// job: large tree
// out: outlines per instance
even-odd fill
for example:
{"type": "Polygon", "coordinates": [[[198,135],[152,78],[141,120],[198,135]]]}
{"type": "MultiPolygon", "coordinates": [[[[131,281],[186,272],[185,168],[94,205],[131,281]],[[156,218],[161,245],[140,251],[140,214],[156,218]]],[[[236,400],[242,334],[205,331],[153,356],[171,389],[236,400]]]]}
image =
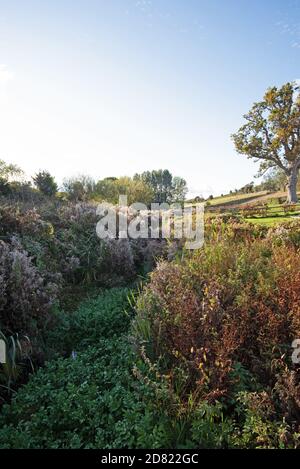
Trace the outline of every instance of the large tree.
{"type": "Polygon", "coordinates": [[[279,88],[275,87],[268,89],[262,101],[254,104],[249,113],[244,116],[247,122],[239,130],[233,137],[236,149],[240,153],[261,162],[260,169],[260,174],[265,174],[270,168],[280,168],[285,174],[287,178],[288,196],[288,203],[297,203],[297,182],[299,174],[300,164],[300,89],[295,82],[286,84],[279,88]]]}
{"type": "Polygon", "coordinates": [[[187,184],[185,179],[178,177],[174,176],[176,177],[173,177],[172,185],[172,189],[171,193],[172,197],[172,202],[177,203],[175,202],[180,202],[184,201],[188,192],[187,184]]]}
{"type": "Polygon", "coordinates": [[[83,175],[78,176],[63,180],[63,189],[67,194],[69,199],[76,202],[81,201],[85,202],[89,200],[92,196],[95,190],[96,185],[94,180],[89,176],[83,175]]]}
{"type": "Polygon", "coordinates": [[[151,187],[153,192],[154,196],[153,202],[160,203],[171,203],[180,201],[184,201],[187,191],[187,187],[186,182],[184,179],[177,177],[173,177],[169,170],[164,170],[160,169],[160,170],[147,171],[141,174],[136,174],[133,179],[136,181],[142,180],[146,184],[151,187]]]}
{"type": "Polygon", "coordinates": [[[10,183],[16,179],[21,178],[23,175],[23,171],[17,166],[13,164],[8,164],[4,161],[0,159],[0,194],[6,195],[10,193],[11,189],[11,187],[10,183]]]}
{"type": "Polygon", "coordinates": [[[14,178],[17,177],[17,178],[23,175],[23,170],[16,165],[12,164],[8,164],[4,161],[0,159],[0,178],[8,182],[14,178]]]}
{"type": "Polygon", "coordinates": [[[98,181],[96,187],[95,194],[97,198],[115,204],[119,204],[119,197],[123,195],[127,196],[128,205],[139,202],[149,206],[153,200],[153,192],[150,186],[146,184],[143,180],[135,180],[129,177],[124,176],[119,178],[107,178],[103,180],[98,181]]]}

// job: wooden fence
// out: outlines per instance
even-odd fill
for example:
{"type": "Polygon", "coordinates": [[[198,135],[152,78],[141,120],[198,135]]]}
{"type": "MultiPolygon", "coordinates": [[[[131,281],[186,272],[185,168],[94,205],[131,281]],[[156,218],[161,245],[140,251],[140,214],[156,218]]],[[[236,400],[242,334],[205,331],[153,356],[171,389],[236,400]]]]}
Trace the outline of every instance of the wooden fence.
{"type": "Polygon", "coordinates": [[[235,216],[242,216],[245,218],[264,218],[290,216],[295,216],[300,215],[300,203],[295,204],[286,204],[276,205],[260,204],[248,206],[246,205],[239,207],[217,206],[219,207],[207,206],[206,211],[213,214],[217,215],[226,214],[231,214],[235,216]]]}

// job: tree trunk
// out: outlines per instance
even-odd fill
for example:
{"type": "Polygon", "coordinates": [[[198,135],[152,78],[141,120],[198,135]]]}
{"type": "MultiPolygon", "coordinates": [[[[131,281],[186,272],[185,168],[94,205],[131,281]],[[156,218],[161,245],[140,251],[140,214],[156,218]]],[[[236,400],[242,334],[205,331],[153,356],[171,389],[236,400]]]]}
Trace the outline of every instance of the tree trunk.
{"type": "Polygon", "coordinates": [[[298,174],[299,170],[297,166],[296,168],[293,168],[291,172],[288,176],[288,187],[287,185],[288,193],[288,197],[287,202],[291,204],[293,203],[297,203],[298,201],[297,192],[297,188],[298,174]]]}

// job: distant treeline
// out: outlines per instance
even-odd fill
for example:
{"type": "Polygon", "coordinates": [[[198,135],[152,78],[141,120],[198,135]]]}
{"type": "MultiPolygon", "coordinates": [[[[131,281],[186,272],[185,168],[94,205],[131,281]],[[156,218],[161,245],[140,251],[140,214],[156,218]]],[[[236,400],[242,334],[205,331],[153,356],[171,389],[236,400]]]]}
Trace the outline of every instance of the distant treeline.
{"type": "Polygon", "coordinates": [[[128,204],[139,202],[148,205],[152,203],[172,203],[181,202],[185,200],[188,191],[186,181],[180,177],[174,177],[169,170],[159,170],[147,171],[141,174],[136,174],[132,177],[125,176],[121,177],[109,177],[96,181],[92,177],[84,175],[65,179],[60,189],[55,179],[48,171],[40,171],[28,181],[25,177],[22,169],[15,165],[5,163],[4,161],[0,160],[0,195],[24,200],[41,197],[57,197],[75,202],[100,201],[106,201],[110,203],[118,204],[120,195],[126,195],[128,198],[128,204]]]}

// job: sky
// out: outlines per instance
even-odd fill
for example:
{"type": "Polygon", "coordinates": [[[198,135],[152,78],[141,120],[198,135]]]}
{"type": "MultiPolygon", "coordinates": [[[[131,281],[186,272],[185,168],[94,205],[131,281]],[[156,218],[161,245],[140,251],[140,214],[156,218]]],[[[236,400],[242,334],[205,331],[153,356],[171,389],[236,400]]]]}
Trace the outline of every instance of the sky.
{"type": "Polygon", "coordinates": [[[257,164],[236,153],[230,137],[243,123],[243,116],[255,101],[260,100],[268,86],[276,86],[300,78],[300,0],[16,0],[0,0],[0,159],[17,164],[23,168],[28,176],[45,169],[51,172],[60,184],[65,177],[87,174],[98,180],[110,176],[132,175],[147,170],[167,168],[175,175],[185,177],[192,196],[227,193],[252,181],[258,169],[257,164]]]}

